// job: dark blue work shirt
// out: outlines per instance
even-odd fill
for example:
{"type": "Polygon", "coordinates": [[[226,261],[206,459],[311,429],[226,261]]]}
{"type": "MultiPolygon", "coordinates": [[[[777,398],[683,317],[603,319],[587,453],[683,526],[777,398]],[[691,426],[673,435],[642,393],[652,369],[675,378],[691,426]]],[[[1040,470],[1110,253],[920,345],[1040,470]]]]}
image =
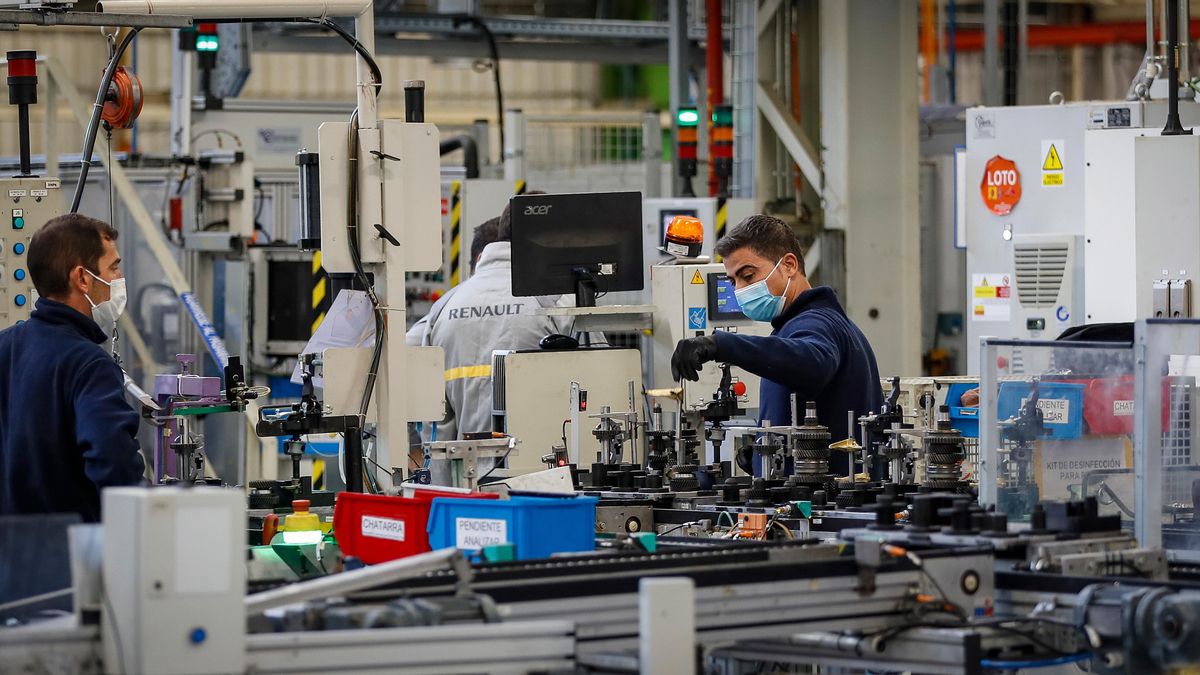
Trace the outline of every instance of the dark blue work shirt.
{"type": "Polygon", "coordinates": [[[124,399],[123,374],[116,362],[99,345],[108,339],[93,319],[64,304],[41,297],[28,321],[0,332],[0,515],[51,513],[79,513],[86,522],[100,520],[100,490],[105,487],[133,485],[142,482],[144,465],[136,438],[140,418],[124,399]]]}
{"type": "MultiPolygon", "coordinates": [[[[847,426],[847,413],[852,410],[855,418],[879,410],[883,402],[881,384],[875,357],[867,339],[845,313],[832,289],[821,285],[803,292],[771,323],[774,329],[770,336],[754,336],[718,331],[713,332],[718,346],[717,360],[730,363],[760,377],[760,421],[769,420],[772,425],[792,425],[791,394],[795,392],[800,402],[815,401],[820,423],[829,427],[833,442],[849,438],[855,430],[847,426]]],[[[846,453],[834,452],[830,461],[832,470],[844,476],[849,472],[846,453]]]]}

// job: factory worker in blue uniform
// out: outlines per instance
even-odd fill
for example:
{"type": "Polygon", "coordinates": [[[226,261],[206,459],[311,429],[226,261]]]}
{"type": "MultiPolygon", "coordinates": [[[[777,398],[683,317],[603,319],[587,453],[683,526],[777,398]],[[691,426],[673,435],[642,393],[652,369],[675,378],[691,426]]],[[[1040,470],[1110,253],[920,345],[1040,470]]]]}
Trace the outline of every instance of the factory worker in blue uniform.
{"type": "MultiPolygon", "coordinates": [[[[792,425],[791,395],[795,392],[800,402],[815,401],[819,423],[829,427],[834,442],[858,434],[847,426],[847,411],[853,411],[856,418],[881,409],[883,398],[876,360],[867,338],[848,317],[831,287],[812,287],[807,278],[800,246],[790,225],[769,215],[749,216],[716,243],[715,252],[720,255],[744,314],[750,319],[771,323],[774,330],[768,337],[716,331],[710,335],[680,340],[672,357],[672,371],[675,379],[697,380],[702,365],[711,361],[730,363],[760,377],[760,421],[769,420],[772,425],[792,425]]],[[[847,454],[835,452],[830,458],[830,470],[843,476],[849,473],[847,454]]]]}
{"type": "MultiPolygon", "coordinates": [[[[142,483],[144,466],[136,437],[140,417],[124,399],[123,371],[103,346],[109,341],[126,303],[125,284],[115,243],[117,231],[105,223],[76,213],[52,218],[31,239],[24,262],[39,297],[29,320],[0,332],[0,515],[77,513],[87,522],[100,521],[101,489],[142,483]]],[[[16,276],[17,265],[10,257],[8,270],[16,276]]]]}

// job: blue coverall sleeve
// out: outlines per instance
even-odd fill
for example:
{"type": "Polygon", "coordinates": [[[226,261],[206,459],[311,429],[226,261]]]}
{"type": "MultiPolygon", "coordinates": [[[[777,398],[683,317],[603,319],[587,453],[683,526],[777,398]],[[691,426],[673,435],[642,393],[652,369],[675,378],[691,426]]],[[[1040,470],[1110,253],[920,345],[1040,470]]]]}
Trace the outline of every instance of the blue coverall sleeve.
{"type": "Polygon", "coordinates": [[[106,356],[89,362],[76,373],[73,404],[76,422],[76,441],[83,454],[85,474],[99,489],[115,486],[136,485],[143,481],[144,464],[136,437],[139,423],[139,416],[124,399],[123,375],[118,365],[106,356]]]}
{"type": "Polygon", "coordinates": [[[756,336],[718,331],[713,332],[717,345],[717,360],[728,363],[793,390],[803,396],[811,396],[823,390],[834,376],[841,361],[841,348],[829,335],[812,327],[804,327],[786,336],[756,336]]]}

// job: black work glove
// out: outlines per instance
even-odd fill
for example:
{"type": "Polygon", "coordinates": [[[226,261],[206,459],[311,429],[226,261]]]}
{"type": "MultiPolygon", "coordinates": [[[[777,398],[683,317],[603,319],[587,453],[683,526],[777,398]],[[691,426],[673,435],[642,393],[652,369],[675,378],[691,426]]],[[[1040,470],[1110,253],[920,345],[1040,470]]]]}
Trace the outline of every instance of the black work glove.
{"type": "Polygon", "coordinates": [[[686,379],[693,381],[698,381],[700,368],[704,363],[715,360],[717,356],[717,344],[712,335],[679,340],[671,360],[672,376],[675,381],[686,379]]]}

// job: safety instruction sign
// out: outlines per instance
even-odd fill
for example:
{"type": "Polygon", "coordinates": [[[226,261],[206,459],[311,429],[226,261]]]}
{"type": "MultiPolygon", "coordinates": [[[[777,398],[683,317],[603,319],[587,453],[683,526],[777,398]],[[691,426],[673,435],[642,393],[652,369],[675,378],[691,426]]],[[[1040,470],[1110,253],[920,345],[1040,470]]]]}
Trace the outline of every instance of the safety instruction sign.
{"type": "Polygon", "coordinates": [[[1064,161],[1065,143],[1063,139],[1041,140],[1041,153],[1042,163],[1041,167],[1042,183],[1043,188],[1061,188],[1065,183],[1065,176],[1064,161]]]}
{"type": "Polygon", "coordinates": [[[1014,161],[996,155],[987,162],[981,184],[981,195],[986,206],[993,214],[1000,216],[1007,216],[1019,202],[1021,197],[1021,187],[1020,174],[1014,161]]]}
{"type": "Polygon", "coordinates": [[[1009,322],[1011,314],[1011,284],[1010,275],[1003,273],[993,274],[973,274],[971,292],[970,296],[972,301],[972,320],[988,322],[1009,322]]]}
{"type": "MultiPolygon", "coordinates": [[[[1038,443],[1035,453],[1035,464],[1040,470],[1035,475],[1041,498],[1053,500],[1083,499],[1083,481],[1091,472],[1127,469],[1132,466],[1132,443],[1126,435],[1090,437],[1086,440],[1044,441],[1038,443]]],[[[1106,484],[1117,490],[1127,482],[1108,480],[1106,484]]],[[[1128,505],[1132,505],[1132,495],[1121,495],[1128,505]]]]}
{"type": "Polygon", "coordinates": [[[688,311],[688,330],[705,330],[707,327],[707,308],[701,307],[691,307],[688,311]]]}

